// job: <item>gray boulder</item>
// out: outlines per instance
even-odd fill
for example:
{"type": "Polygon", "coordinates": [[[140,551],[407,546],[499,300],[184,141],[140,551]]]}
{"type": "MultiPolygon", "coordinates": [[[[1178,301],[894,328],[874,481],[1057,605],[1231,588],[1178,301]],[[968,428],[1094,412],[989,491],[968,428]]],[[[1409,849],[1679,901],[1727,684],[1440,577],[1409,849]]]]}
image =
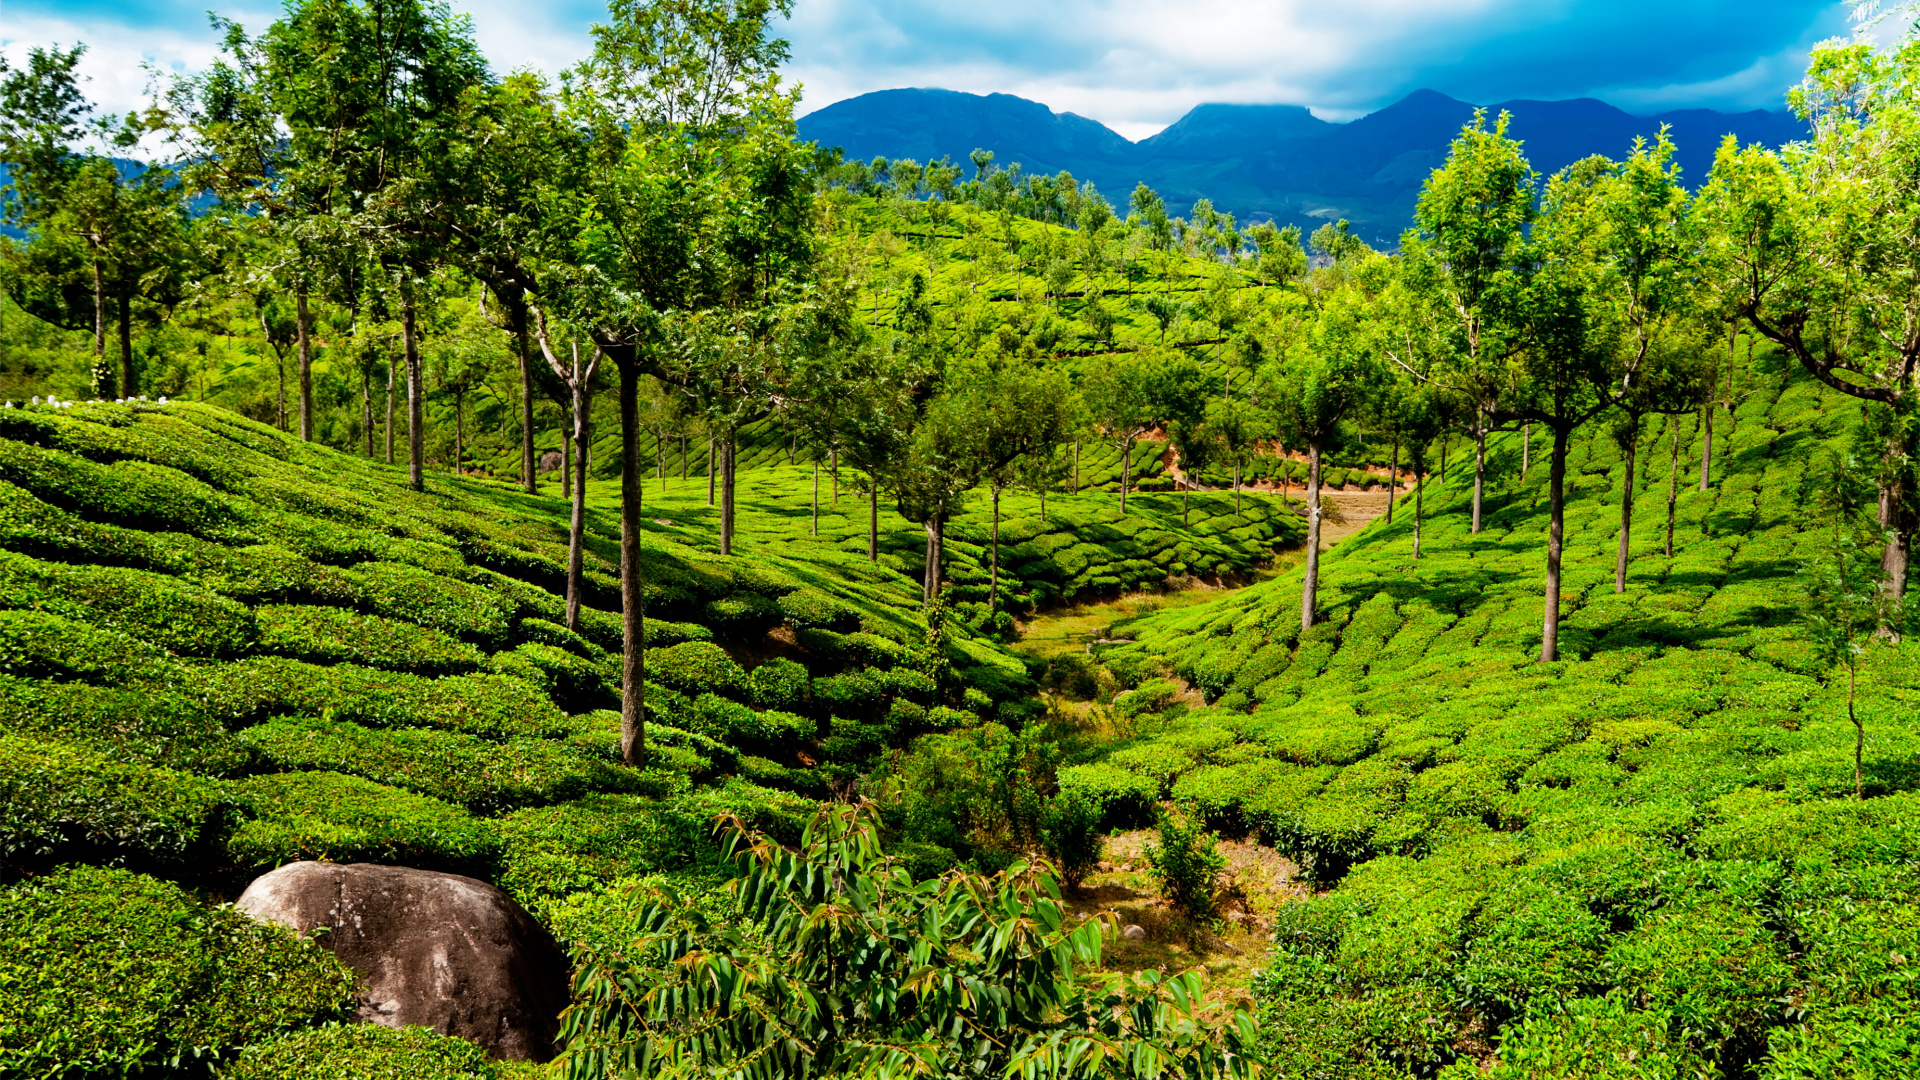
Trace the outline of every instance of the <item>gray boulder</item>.
{"type": "Polygon", "coordinates": [[[546,1061],[554,1055],[559,1015],[570,999],[566,958],[549,933],[501,890],[473,878],[401,867],[304,861],[283,866],[253,881],[237,901],[237,907],[258,920],[284,925],[304,936],[326,927],[318,939],[361,976],[360,1020],[393,1027],[421,1026],[478,1043],[499,1059],[546,1061]]]}

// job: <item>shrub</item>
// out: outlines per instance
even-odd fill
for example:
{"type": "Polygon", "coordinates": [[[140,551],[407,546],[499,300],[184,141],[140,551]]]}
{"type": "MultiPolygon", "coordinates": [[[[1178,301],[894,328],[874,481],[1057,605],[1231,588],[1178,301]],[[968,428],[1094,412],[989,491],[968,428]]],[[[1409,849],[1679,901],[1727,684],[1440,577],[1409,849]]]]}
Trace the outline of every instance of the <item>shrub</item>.
{"type": "Polygon", "coordinates": [[[832,715],[851,718],[865,718],[877,715],[884,702],[887,688],[882,679],[882,673],[870,669],[818,678],[813,681],[813,696],[818,710],[832,715]]]}
{"type": "Polygon", "coordinates": [[[705,609],[705,620],[717,635],[739,639],[747,639],[759,636],[781,623],[784,617],[780,605],[759,593],[743,592],[709,602],[705,609]]]}
{"type": "Polygon", "coordinates": [[[1058,864],[1062,877],[1070,887],[1077,888],[1099,861],[1104,849],[1103,808],[1095,803],[1086,790],[1077,788],[1060,792],[1049,802],[1042,821],[1042,837],[1047,852],[1058,864]]]}
{"type": "Polygon", "coordinates": [[[519,678],[534,685],[570,713],[587,711],[618,702],[618,688],[609,685],[601,669],[589,660],[559,647],[529,642],[512,650],[495,654],[487,659],[488,668],[498,674],[519,678]]]}
{"type": "Polygon", "coordinates": [[[427,674],[468,672],[480,668],[486,660],[476,648],[438,630],[332,607],[265,605],[255,611],[261,628],[259,648],[264,652],[320,663],[347,663],[427,674]]]}
{"type": "Polygon", "coordinates": [[[1171,681],[1156,679],[1115,697],[1114,706],[1123,716],[1134,717],[1163,711],[1170,705],[1179,688],[1171,681]]]}
{"type": "Polygon", "coordinates": [[[648,618],[644,624],[644,639],[648,648],[672,646],[686,642],[704,642],[713,640],[713,632],[703,625],[648,618]]]}
{"type": "Polygon", "coordinates": [[[844,634],[852,634],[860,629],[860,617],[857,611],[840,601],[816,589],[804,588],[782,595],[776,603],[787,625],[797,629],[822,629],[844,634]]]}
{"type": "Polygon", "coordinates": [[[112,684],[178,678],[179,668],[156,646],[126,634],[102,630],[49,613],[36,611],[0,611],[0,674],[32,679],[80,680],[93,683],[112,684]]]}
{"type": "Polygon", "coordinates": [[[204,908],[176,885],[120,870],[73,866],[0,892],[0,1018],[0,1075],[33,1077],[177,1074],[248,1043],[296,1026],[348,1015],[357,1001],[357,979],[325,949],[226,908],[204,908]]]}
{"type": "MultiPolygon", "coordinates": [[[[701,771],[731,772],[735,767],[737,755],[733,748],[707,736],[657,722],[651,722],[646,725],[645,738],[648,744],[688,751],[698,756],[702,763],[701,771]]],[[[608,714],[613,716],[613,729],[617,737],[619,726],[618,714],[608,714]]]]}
{"type": "Polygon", "coordinates": [[[364,604],[373,613],[435,629],[481,643],[504,641],[513,607],[494,591],[412,566],[391,562],[368,562],[355,567],[347,573],[359,586],[364,604]]]}
{"type": "Polygon", "coordinates": [[[1096,810],[1101,828],[1132,827],[1152,822],[1157,810],[1158,784],[1150,778],[1114,765],[1102,762],[1059,769],[1057,781],[1061,795],[1081,793],[1096,810]]]}
{"type": "Polygon", "coordinates": [[[284,769],[327,770],[353,775],[486,812],[577,797],[592,791],[635,791],[647,785],[640,773],[614,763],[607,754],[582,745],[521,737],[499,743],[458,732],[415,728],[371,729],[350,723],[312,719],[281,719],[248,729],[242,736],[268,760],[284,769]]]}
{"type": "Polygon", "coordinates": [[[140,684],[107,687],[0,677],[0,730],[44,735],[114,753],[129,760],[195,772],[224,775],[239,771],[251,763],[251,752],[220,722],[220,718],[192,694],[140,684]]]}
{"type": "Polygon", "coordinates": [[[1225,858],[1218,851],[1215,837],[1181,814],[1162,814],[1158,832],[1158,843],[1148,842],[1143,850],[1151,875],[1157,883],[1161,894],[1177,909],[1197,920],[1212,919],[1217,909],[1215,897],[1218,876],[1225,868],[1225,858]]]}
{"type": "Polygon", "coordinates": [[[799,663],[783,658],[774,658],[754,668],[749,677],[753,701],[759,707],[789,710],[805,708],[811,696],[811,680],[807,669],[799,663]]]}
{"type": "Polygon", "coordinates": [[[0,551],[0,608],[37,609],[104,629],[125,633],[179,655],[212,658],[238,655],[250,649],[257,635],[253,613],[241,604],[194,585],[166,575],[115,567],[57,565],[0,551]]]}
{"type": "Polygon", "coordinates": [[[243,819],[226,840],[227,855],[237,866],[267,869],[296,860],[369,861],[488,876],[499,854],[500,839],[495,828],[440,800],[401,791],[368,780],[332,772],[297,772],[256,777],[228,784],[229,798],[243,819]]]}
{"type": "Polygon", "coordinates": [[[457,675],[428,678],[407,673],[380,671],[346,664],[324,667],[283,658],[263,657],[225,665],[212,665],[191,671],[187,688],[206,713],[237,726],[278,714],[324,716],[374,726],[416,726],[445,728],[495,738],[519,734],[536,736],[562,734],[568,731],[564,715],[545,695],[521,680],[493,675],[457,675]]]}
{"type": "Polygon", "coordinates": [[[729,746],[765,749],[783,747],[812,738],[816,730],[814,722],[796,715],[776,710],[756,711],[742,704],[710,694],[704,694],[692,701],[686,721],[692,731],[729,746]]]}
{"type": "Polygon", "coordinates": [[[718,646],[707,642],[688,642],[660,649],[648,649],[646,656],[647,677],[668,688],[691,696],[712,693],[738,698],[746,696],[748,684],[746,674],[737,663],[718,646]]]}
{"type": "Polygon", "coordinates": [[[885,670],[904,662],[909,658],[910,652],[908,647],[892,639],[869,632],[854,632],[846,635],[843,640],[848,657],[854,662],[873,668],[885,670]]]}
{"type": "Polygon", "coordinates": [[[719,860],[720,853],[711,836],[710,823],[697,813],[689,812],[677,798],[659,799],[630,795],[594,795],[564,803],[515,811],[499,820],[503,849],[501,886],[523,903],[533,905],[544,899],[603,886],[620,878],[661,871],[680,870],[719,860]]]}
{"type": "Polygon", "coordinates": [[[41,742],[0,731],[0,863],[16,864],[85,855],[95,858],[135,858],[144,862],[177,863],[198,844],[222,798],[219,783],[182,773],[125,761],[121,757],[54,742],[41,742]]]}
{"type": "Polygon", "coordinates": [[[247,1047],[233,1063],[220,1072],[221,1080],[306,1080],[323,1077],[327,1080],[507,1080],[516,1075],[535,1076],[533,1067],[494,1062],[479,1045],[419,1027],[396,1029],[374,1024],[326,1024],[247,1047]]]}

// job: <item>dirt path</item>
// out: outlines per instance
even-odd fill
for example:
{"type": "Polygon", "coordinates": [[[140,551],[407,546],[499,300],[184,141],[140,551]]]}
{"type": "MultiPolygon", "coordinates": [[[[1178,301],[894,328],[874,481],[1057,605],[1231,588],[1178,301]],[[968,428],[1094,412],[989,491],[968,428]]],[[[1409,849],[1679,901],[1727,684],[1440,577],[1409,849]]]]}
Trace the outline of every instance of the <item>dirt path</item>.
{"type": "Polygon", "coordinates": [[[1326,550],[1344,539],[1357,533],[1376,518],[1382,516],[1393,499],[1409,489],[1403,486],[1393,491],[1379,487],[1363,490],[1326,490],[1322,492],[1323,508],[1331,507],[1336,513],[1323,516],[1321,535],[1321,549],[1326,550]]]}

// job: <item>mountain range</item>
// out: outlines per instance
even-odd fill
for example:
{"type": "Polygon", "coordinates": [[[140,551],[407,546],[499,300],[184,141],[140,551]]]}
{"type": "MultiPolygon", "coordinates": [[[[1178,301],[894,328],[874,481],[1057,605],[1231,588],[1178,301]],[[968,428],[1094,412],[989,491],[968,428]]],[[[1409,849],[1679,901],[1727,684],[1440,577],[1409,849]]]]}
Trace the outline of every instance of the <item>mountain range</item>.
{"type": "MultiPolygon", "coordinates": [[[[1079,180],[1092,180],[1121,211],[1136,182],[1150,184],[1178,214],[1202,197],[1248,221],[1269,218],[1310,228],[1343,217],[1369,242],[1389,245],[1410,222],[1419,190],[1432,169],[1444,162],[1451,139],[1472,117],[1477,106],[1424,89],[1378,111],[1347,123],[1324,122],[1302,106],[1202,104],[1159,133],[1133,143],[1097,121],[1008,94],[979,95],[939,89],[896,89],[865,94],[824,107],[798,120],[801,137],[842,149],[848,158],[950,158],[972,175],[968,155],[976,148],[992,150],[998,166],[1019,162],[1025,173],[1069,171],[1079,180]]],[[[1488,114],[1512,113],[1510,133],[1522,142],[1533,166],[1544,176],[1591,153],[1623,158],[1637,135],[1652,138],[1663,124],[1670,126],[1684,183],[1702,183],[1723,136],[1775,147],[1804,136],[1804,125],[1787,110],[1728,113],[1696,108],[1640,117],[1593,98],[1557,101],[1514,100],[1488,106],[1488,114]]]]}

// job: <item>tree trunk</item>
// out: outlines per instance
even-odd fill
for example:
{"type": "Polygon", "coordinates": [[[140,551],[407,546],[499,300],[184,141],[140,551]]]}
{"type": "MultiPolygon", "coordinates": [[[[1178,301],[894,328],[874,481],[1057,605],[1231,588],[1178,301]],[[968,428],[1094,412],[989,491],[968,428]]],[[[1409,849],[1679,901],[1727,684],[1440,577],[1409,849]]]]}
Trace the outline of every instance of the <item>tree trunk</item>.
{"type": "Polygon", "coordinates": [[[521,462],[523,489],[529,494],[538,495],[538,481],[534,442],[534,379],[524,304],[515,313],[516,333],[521,381],[521,462]]]}
{"type": "Polygon", "coordinates": [[[819,499],[819,464],[817,455],[813,463],[812,476],[811,509],[811,535],[818,537],[819,499]]]}
{"type": "MultiPolygon", "coordinates": [[[[1881,562],[1882,576],[1881,591],[1896,601],[1906,595],[1911,557],[1911,539],[1914,528],[1911,512],[1906,508],[1908,497],[1898,468],[1890,468],[1880,486],[1877,518],[1887,537],[1881,562]]],[[[1907,449],[1896,437],[1889,442],[1887,452],[1888,464],[1896,466],[1904,461],[1907,449]]],[[[1899,640],[1898,629],[1890,624],[1883,624],[1879,631],[1879,637],[1891,641],[1899,640]]]]}
{"type": "Polygon", "coordinates": [[[1677,467],[1680,454],[1679,427],[1677,417],[1669,416],[1668,420],[1671,427],[1672,444],[1669,481],[1666,508],[1666,532],[1665,553],[1667,558],[1672,558],[1674,553],[1674,541],[1677,495],[1677,467]]]}
{"type": "Polygon", "coordinates": [[[1413,533],[1412,557],[1417,560],[1421,557],[1421,529],[1423,517],[1424,472],[1416,472],[1415,497],[1415,515],[1413,533]]]}
{"type": "Polygon", "coordinates": [[[722,446],[722,499],[723,539],[722,554],[731,555],[735,536],[736,525],[735,508],[736,482],[737,433],[731,433],[722,446]]]}
{"type": "Polygon", "coordinates": [[[1321,530],[1320,480],[1321,476],[1319,442],[1309,440],[1308,487],[1307,494],[1308,512],[1307,560],[1303,585],[1301,616],[1301,628],[1303,632],[1314,625],[1319,563],[1319,546],[1321,530]]]}
{"type": "Polygon", "coordinates": [[[1557,660],[1557,640],[1560,616],[1561,565],[1564,530],[1564,490],[1568,432],[1556,426],[1552,431],[1553,443],[1551,451],[1549,497],[1550,512],[1542,641],[1540,659],[1547,662],[1557,660]]]}
{"type": "Polygon", "coordinates": [[[1437,478],[1444,482],[1446,478],[1450,432],[1444,432],[1441,438],[1441,446],[1440,465],[1437,478]]]}
{"type": "Polygon", "coordinates": [[[1133,439],[1130,437],[1123,441],[1122,452],[1121,487],[1120,512],[1123,517],[1126,513],[1126,505],[1130,476],[1130,462],[1133,439]]]}
{"type": "Polygon", "coordinates": [[[1476,425],[1474,430],[1475,444],[1474,479],[1470,534],[1476,535],[1482,531],[1486,428],[1484,412],[1476,417],[1476,425]]]}
{"type": "Polygon", "coordinates": [[[309,328],[310,319],[307,289],[302,285],[296,291],[296,317],[295,324],[298,355],[298,380],[300,399],[300,439],[311,442],[313,422],[312,367],[311,338],[309,328]]]}
{"type": "Polygon", "coordinates": [[[1704,422],[1704,434],[1698,490],[1704,492],[1709,490],[1713,437],[1713,405],[1710,403],[1703,408],[1704,422]]]}
{"type": "Polygon", "coordinates": [[[711,507],[716,504],[716,452],[714,439],[710,434],[709,438],[707,471],[707,505],[711,507]]]}
{"type": "Polygon", "coordinates": [[[371,389],[371,366],[362,366],[363,382],[363,424],[366,455],[370,460],[374,457],[374,448],[373,419],[371,389]]]}
{"type": "Polygon", "coordinates": [[[1856,741],[1854,767],[1854,775],[1856,791],[1856,801],[1864,801],[1862,773],[1862,764],[1864,744],[1864,728],[1858,716],[1856,709],[1857,668],[1853,663],[1849,663],[1848,708],[1849,718],[1856,731],[1856,741]]]}
{"type": "Polygon", "coordinates": [[[1637,454],[1638,417],[1630,421],[1629,442],[1626,448],[1617,553],[1615,590],[1616,594],[1625,592],[1630,555],[1632,517],[1635,494],[1635,474],[1637,454]]]}
{"type": "Polygon", "coordinates": [[[877,477],[869,475],[869,512],[868,556],[870,562],[877,562],[877,529],[878,507],[878,488],[877,477]]]}
{"type": "Polygon", "coordinates": [[[286,368],[284,356],[276,355],[276,366],[278,378],[277,411],[277,420],[276,427],[284,432],[287,428],[286,387],[286,368]]]}
{"type": "Polygon", "coordinates": [[[396,414],[396,386],[397,382],[395,364],[389,344],[387,358],[387,376],[385,422],[385,463],[392,466],[395,462],[395,444],[394,429],[396,414]]]}
{"type": "Polygon", "coordinates": [[[118,312],[120,359],[119,397],[131,399],[137,395],[137,382],[134,370],[131,343],[131,326],[130,297],[123,294],[118,299],[118,312]]]}
{"type": "Polygon", "coordinates": [[[936,567],[938,557],[937,552],[937,529],[935,521],[931,518],[924,523],[925,537],[925,546],[923,558],[923,604],[930,603],[935,594],[938,575],[936,567]]]}
{"type": "Polygon", "coordinates": [[[991,496],[992,508],[989,613],[997,611],[997,599],[1000,510],[1001,489],[994,485],[991,496]]]}
{"type": "Polygon", "coordinates": [[[414,491],[424,490],[423,469],[424,446],[423,435],[423,392],[421,364],[416,329],[416,313],[410,288],[402,291],[402,332],[407,378],[409,437],[409,484],[414,491]]]}
{"type": "Polygon", "coordinates": [[[1400,434],[1397,428],[1393,436],[1389,473],[1389,497],[1384,514],[1386,523],[1391,526],[1393,514],[1394,504],[1397,500],[1398,488],[1398,464],[1400,441],[1400,434]]]}
{"type": "Polygon", "coordinates": [[[578,633],[580,608],[582,601],[584,529],[584,488],[586,480],[586,447],[590,438],[591,410],[591,392],[584,379],[576,379],[572,392],[572,425],[571,438],[562,438],[566,461],[563,465],[563,486],[570,488],[570,517],[568,571],[566,601],[566,627],[578,633]],[[571,466],[577,461],[579,467],[577,479],[571,473],[571,466]],[[576,444],[580,447],[578,453],[573,452],[576,444]]]}
{"type": "Polygon", "coordinates": [[[100,260],[96,258],[92,262],[92,289],[94,304],[94,321],[93,350],[95,358],[96,384],[99,382],[98,375],[104,374],[104,355],[106,327],[106,309],[103,270],[100,260]]]}
{"type": "Polygon", "coordinates": [[[1523,442],[1522,481],[1530,467],[1530,441],[1531,423],[1522,426],[1523,442]]]}
{"type": "MultiPolygon", "coordinates": [[[[562,473],[563,497],[574,498],[579,486],[574,484],[574,464],[576,456],[575,439],[564,435],[562,439],[563,458],[562,473]]],[[[582,478],[585,474],[584,443],[579,449],[578,457],[580,465],[579,473],[582,478]]],[[[573,429],[577,434],[577,421],[573,429]]]]}
{"type": "MultiPolygon", "coordinates": [[[[638,465],[638,398],[641,373],[633,357],[619,365],[621,442],[621,570],[623,633],[621,747],[623,761],[636,768],[646,761],[644,738],[644,631],[640,525],[643,484],[638,465]]],[[[587,446],[580,447],[581,477],[576,490],[583,489],[586,470],[587,446]]]]}
{"type": "Polygon", "coordinates": [[[1191,483],[1182,483],[1182,514],[1183,526],[1189,524],[1189,516],[1191,483]]]}

